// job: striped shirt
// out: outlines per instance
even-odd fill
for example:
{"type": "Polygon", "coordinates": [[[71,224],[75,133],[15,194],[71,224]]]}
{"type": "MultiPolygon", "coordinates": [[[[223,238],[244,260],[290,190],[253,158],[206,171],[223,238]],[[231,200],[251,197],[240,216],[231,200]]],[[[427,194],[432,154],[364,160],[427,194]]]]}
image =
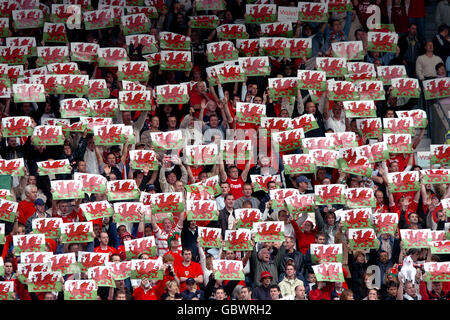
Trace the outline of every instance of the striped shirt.
{"type": "Polygon", "coordinates": [[[169,251],[167,240],[174,232],[181,232],[180,228],[177,223],[175,228],[169,233],[165,232],[165,231],[158,227],[155,233],[155,240],[157,251],[157,255],[161,257],[167,252],[169,251]]]}

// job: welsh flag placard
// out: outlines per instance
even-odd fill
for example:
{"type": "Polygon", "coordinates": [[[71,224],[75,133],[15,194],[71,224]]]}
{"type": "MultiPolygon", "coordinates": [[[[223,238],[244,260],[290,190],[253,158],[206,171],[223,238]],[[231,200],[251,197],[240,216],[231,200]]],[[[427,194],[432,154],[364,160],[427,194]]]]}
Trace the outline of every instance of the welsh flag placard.
{"type": "Polygon", "coordinates": [[[214,221],[218,220],[218,212],[217,205],[216,201],[212,200],[189,200],[186,202],[187,220],[192,221],[214,221]]]}
{"type": "Polygon", "coordinates": [[[373,215],[373,224],[374,228],[378,235],[387,233],[392,235],[394,236],[398,229],[398,220],[399,218],[397,213],[377,213],[373,215]]]}
{"type": "Polygon", "coordinates": [[[36,9],[29,9],[25,10],[12,10],[12,18],[14,25],[15,30],[23,29],[42,28],[44,24],[44,14],[42,10],[36,9]]]}
{"type": "Polygon", "coordinates": [[[45,42],[62,43],[66,43],[67,41],[67,36],[66,29],[64,23],[51,23],[45,22],[43,32],[43,41],[45,42]]]}
{"type": "Polygon", "coordinates": [[[345,149],[355,147],[357,146],[356,135],[354,132],[349,132],[345,131],[347,132],[338,132],[334,133],[326,132],[324,136],[329,137],[332,139],[334,146],[336,150],[345,149]]]}
{"type": "Polygon", "coordinates": [[[90,221],[102,218],[111,217],[113,216],[114,212],[114,211],[110,203],[106,200],[101,200],[103,201],[100,201],[85,203],[80,204],[80,208],[85,217],[87,221],[90,221]]]}
{"type": "Polygon", "coordinates": [[[298,70],[297,73],[299,81],[299,87],[297,88],[304,90],[321,90],[323,91],[327,89],[326,75],[326,71],[304,70],[298,70]]]}
{"type": "Polygon", "coordinates": [[[318,149],[313,149],[315,150],[310,150],[309,153],[313,156],[314,162],[317,166],[325,167],[338,168],[337,160],[339,157],[339,151],[334,150],[318,149]]]}
{"type": "Polygon", "coordinates": [[[375,67],[373,63],[363,62],[354,62],[351,61],[347,62],[347,72],[350,74],[362,74],[369,73],[371,74],[376,72],[375,67]]]}
{"type": "Polygon", "coordinates": [[[339,13],[347,11],[352,11],[353,9],[353,5],[351,0],[328,0],[328,12],[337,12],[339,13]]]}
{"type": "Polygon", "coordinates": [[[176,130],[168,132],[152,132],[150,133],[152,144],[156,150],[170,150],[181,149],[183,146],[183,135],[181,130],[176,130]]]}
{"type": "Polygon", "coordinates": [[[190,71],[192,67],[192,60],[190,51],[161,51],[160,55],[160,62],[159,62],[161,70],[169,70],[186,71],[190,71]]]}
{"type": "Polygon", "coordinates": [[[222,250],[241,251],[249,251],[254,249],[251,242],[251,231],[247,229],[239,229],[235,230],[225,230],[225,246],[222,250]]]}
{"type": "Polygon", "coordinates": [[[19,257],[22,252],[34,252],[45,251],[45,234],[28,234],[26,235],[13,235],[14,254],[19,257]]]}
{"type": "Polygon", "coordinates": [[[310,58],[312,53],[312,39],[310,38],[295,38],[293,39],[288,39],[289,45],[289,54],[290,58],[310,58]]]}
{"type": "Polygon", "coordinates": [[[197,0],[195,7],[196,11],[218,11],[225,10],[226,6],[225,7],[225,2],[222,0],[199,0],[198,2],[197,0]]]}
{"type": "Polygon", "coordinates": [[[146,237],[135,239],[124,241],[124,246],[126,254],[127,260],[135,259],[139,257],[142,253],[147,254],[152,257],[155,257],[157,253],[156,250],[156,244],[154,236],[146,237]]]}
{"type": "Polygon", "coordinates": [[[87,272],[88,269],[93,267],[100,266],[104,266],[109,259],[109,253],[93,252],[85,252],[81,251],[79,252],[78,253],[78,265],[81,272],[87,272]]]}
{"type": "Polygon", "coordinates": [[[118,64],[118,81],[124,80],[135,81],[148,81],[150,71],[149,70],[148,63],[145,61],[120,61],[118,64]]]}
{"type": "Polygon", "coordinates": [[[161,85],[156,87],[157,96],[157,104],[184,104],[188,102],[189,98],[187,85],[180,84],[176,84],[172,85],[161,85]]]}
{"type": "Polygon", "coordinates": [[[414,78],[393,78],[392,80],[391,78],[392,90],[391,95],[394,97],[400,97],[419,98],[420,96],[420,91],[419,80],[414,78]]]}
{"type": "Polygon", "coordinates": [[[98,48],[97,57],[98,55],[98,62],[100,67],[117,67],[119,62],[122,61],[127,61],[129,60],[127,54],[127,52],[125,48],[113,47],[109,47],[107,48],[98,48]]]}
{"type": "Polygon", "coordinates": [[[151,22],[144,13],[136,13],[138,14],[134,14],[121,16],[121,27],[122,25],[124,35],[147,33],[150,31],[150,24],[151,22]]]}
{"type": "Polygon", "coordinates": [[[84,22],[85,30],[90,30],[110,28],[113,27],[113,23],[114,15],[113,9],[102,9],[104,10],[87,11],[83,12],[83,18],[84,22]]]}
{"type": "Polygon", "coordinates": [[[152,213],[161,213],[170,212],[172,213],[177,212],[181,212],[185,210],[184,206],[183,197],[183,192],[170,192],[168,193],[160,193],[150,194],[150,199],[151,209],[152,213]]]}
{"type": "Polygon", "coordinates": [[[437,164],[446,165],[450,164],[450,145],[435,145],[431,144],[430,147],[431,158],[430,163],[433,164],[437,164]]]}
{"type": "Polygon", "coordinates": [[[400,229],[400,233],[402,241],[401,242],[402,249],[419,248],[428,248],[431,235],[430,233],[430,229],[400,229]]]}
{"type": "Polygon", "coordinates": [[[408,172],[396,172],[388,173],[387,175],[389,186],[389,191],[392,193],[417,191],[420,189],[419,172],[417,171],[410,171],[408,172]]]}
{"type": "Polygon", "coordinates": [[[290,57],[290,50],[289,48],[290,42],[288,38],[278,37],[263,37],[259,39],[260,54],[275,57],[283,57],[287,58],[290,57]]]}
{"type": "Polygon", "coordinates": [[[125,126],[122,124],[113,124],[111,125],[106,125],[94,126],[94,141],[96,145],[107,145],[105,146],[124,144],[126,141],[126,137],[123,130],[125,126]]]}
{"type": "Polygon", "coordinates": [[[428,169],[426,170],[422,170],[420,171],[422,175],[422,183],[425,184],[449,184],[450,182],[450,169],[428,169]]]}
{"type": "Polygon", "coordinates": [[[70,164],[68,159],[63,159],[61,160],[50,160],[37,162],[38,170],[38,174],[41,176],[45,175],[58,174],[69,174],[71,173],[71,169],[70,164]]]}
{"type": "Polygon", "coordinates": [[[238,52],[232,41],[227,40],[218,42],[208,43],[206,51],[208,62],[217,62],[226,61],[237,60],[238,56],[238,52]]]}
{"type": "Polygon", "coordinates": [[[64,300],[97,300],[97,286],[95,280],[67,280],[64,284],[64,300]]]}
{"type": "Polygon", "coordinates": [[[53,200],[73,199],[77,199],[84,198],[84,192],[82,189],[83,186],[81,181],[77,180],[52,180],[51,183],[52,192],[53,200]]]}
{"type": "Polygon", "coordinates": [[[314,185],[314,189],[316,197],[316,205],[341,204],[345,204],[346,200],[345,196],[345,192],[346,186],[339,184],[331,184],[329,185],[314,185]]]}
{"type": "Polygon", "coordinates": [[[328,137],[308,138],[306,138],[302,139],[302,145],[303,153],[309,153],[311,149],[312,150],[319,149],[326,149],[331,150],[329,149],[334,149],[333,139],[329,136],[328,137]]]}
{"type": "Polygon", "coordinates": [[[141,221],[144,214],[144,207],[142,203],[138,202],[114,202],[114,220],[118,223],[131,223],[129,222],[138,223],[141,221]]]}
{"type": "Polygon", "coordinates": [[[30,272],[28,276],[27,282],[28,288],[27,288],[29,292],[39,292],[58,291],[62,291],[62,282],[60,281],[62,278],[61,273],[57,272],[30,272]]]}
{"type": "Polygon", "coordinates": [[[51,4],[51,12],[50,21],[57,23],[65,23],[71,26],[76,25],[76,21],[81,21],[81,5],[69,4],[51,4]]]}
{"type": "Polygon", "coordinates": [[[383,141],[387,142],[389,152],[392,153],[411,153],[413,152],[412,147],[412,139],[410,134],[383,134],[383,141]]]}
{"type": "Polygon", "coordinates": [[[216,270],[213,277],[217,280],[244,280],[245,278],[243,267],[243,262],[240,260],[213,260],[213,269],[216,270]]]}
{"type": "Polygon", "coordinates": [[[367,51],[390,52],[395,53],[397,49],[397,43],[399,38],[397,33],[389,32],[373,32],[369,31],[367,35],[368,45],[367,51]]]}
{"type": "Polygon", "coordinates": [[[125,38],[126,43],[127,47],[127,50],[129,50],[129,47],[132,46],[137,49],[138,45],[142,47],[142,54],[156,53],[158,50],[156,43],[157,42],[154,36],[149,34],[138,34],[134,35],[127,35],[125,38]]]}
{"type": "Polygon", "coordinates": [[[155,53],[149,54],[144,56],[149,66],[150,67],[155,66],[160,64],[161,58],[161,53],[157,52],[155,53]]]}
{"type": "Polygon", "coordinates": [[[239,208],[241,209],[235,209],[234,211],[237,223],[235,227],[239,229],[243,228],[248,229],[252,229],[255,222],[260,222],[261,220],[261,213],[259,209],[239,208]]]}
{"type": "Polygon", "coordinates": [[[0,18],[0,37],[7,37],[9,34],[9,19],[7,18],[0,18]]]}
{"type": "Polygon", "coordinates": [[[347,63],[347,59],[343,58],[320,57],[316,57],[316,67],[318,71],[322,71],[326,72],[327,77],[341,77],[347,73],[347,69],[346,65],[347,63]]]}
{"type": "Polygon", "coordinates": [[[43,84],[13,84],[13,88],[14,100],[15,103],[30,102],[45,102],[45,92],[43,84]]]}
{"type": "Polygon", "coordinates": [[[442,241],[446,240],[446,231],[444,230],[431,230],[430,233],[430,241],[442,241]]]}
{"type": "Polygon", "coordinates": [[[9,222],[13,223],[15,219],[18,205],[18,203],[13,201],[7,200],[4,198],[0,198],[0,220],[9,222]]]}
{"type": "MultiPolygon", "coordinates": [[[[0,223],[0,244],[4,244],[5,242],[5,223],[0,223]]],[[[0,274],[3,274],[2,269],[1,271],[2,265],[1,267],[2,261],[1,259],[0,262],[0,274]]]]}
{"type": "Polygon", "coordinates": [[[37,47],[37,57],[38,55],[37,63],[39,67],[45,66],[52,63],[61,63],[68,62],[69,58],[69,47],[65,46],[58,46],[54,47],[50,46],[43,47],[37,47]]]}
{"type": "Polygon", "coordinates": [[[199,29],[215,29],[219,24],[219,18],[215,15],[198,15],[196,16],[189,16],[191,23],[190,27],[194,29],[194,28],[199,29]]]}
{"type": "Polygon", "coordinates": [[[348,231],[348,236],[350,248],[352,250],[378,249],[379,249],[380,243],[373,228],[349,228],[348,231]]]}
{"type": "Polygon", "coordinates": [[[151,91],[147,90],[145,91],[119,91],[119,107],[120,111],[140,111],[151,110],[151,91]]]}
{"type": "Polygon", "coordinates": [[[254,222],[252,231],[255,235],[255,242],[280,242],[285,240],[284,227],[284,222],[280,221],[273,221],[269,222],[254,222]]]}
{"type": "Polygon", "coordinates": [[[427,116],[425,110],[417,109],[413,110],[401,111],[396,111],[396,115],[400,118],[407,118],[411,117],[413,120],[413,127],[416,128],[426,128],[428,123],[427,118],[427,116]]]}
{"type": "Polygon", "coordinates": [[[410,118],[383,118],[383,133],[398,134],[408,134],[412,135],[414,132],[413,121],[413,117],[408,117],[410,118]]]}
{"type": "Polygon", "coordinates": [[[433,241],[429,243],[432,255],[433,254],[449,254],[450,252],[450,240],[445,240],[441,241],[433,241]]]}
{"type": "Polygon", "coordinates": [[[99,47],[99,45],[95,43],[87,43],[75,42],[71,42],[70,45],[71,57],[71,61],[90,62],[95,62],[97,59],[97,54],[99,47]]]}
{"type": "Polygon", "coordinates": [[[257,24],[275,22],[277,21],[277,6],[274,4],[246,4],[246,8],[245,21],[246,24],[257,24]]]}
{"type": "Polygon", "coordinates": [[[293,33],[292,24],[291,22],[275,22],[271,23],[265,23],[260,25],[261,29],[262,36],[275,37],[292,37],[293,33]]]}
{"type": "Polygon", "coordinates": [[[191,45],[191,41],[190,37],[175,33],[171,32],[160,32],[159,34],[160,46],[161,49],[170,50],[190,50],[191,45]]]}
{"type": "Polygon", "coordinates": [[[198,230],[198,243],[200,247],[207,248],[221,248],[222,231],[221,228],[216,228],[200,227],[199,225],[198,230]]]}
{"type": "Polygon", "coordinates": [[[424,80],[423,82],[424,92],[425,99],[428,100],[447,97],[450,97],[450,77],[445,77],[447,78],[440,78],[428,80],[424,80]]]}
{"type": "Polygon", "coordinates": [[[163,280],[163,265],[162,258],[158,256],[158,259],[154,259],[150,260],[149,259],[143,260],[139,260],[135,259],[131,261],[131,279],[140,279],[144,278],[150,280],[163,280]]]}
{"type": "MultiPolygon", "coordinates": [[[[253,185],[253,190],[254,192],[261,191],[261,190],[267,193],[268,193],[268,189],[267,184],[270,182],[274,182],[276,183],[281,182],[281,178],[280,175],[270,175],[266,176],[260,175],[250,175],[251,181],[253,185]]],[[[279,188],[278,184],[277,184],[277,188],[279,188]]]]}
{"type": "Polygon", "coordinates": [[[54,63],[47,66],[47,72],[50,74],[80,74],[80,71],[76,62],[68,62],[64,63],[54,63]]]}
{"type": "Polygon", "coordinates": [[[249,36],[246,30],[246,28],[245,24],[222,24],[216,28],[217,33],[217,37],[221,40],[240,39],[247,39],[249,36]]]}
{"type": "Polygon", "coordinates": [[[337,262],[342,262],[343,258],[342,256],[343,250],[342,244],[328,244],[330,245],[322,244],[317,244],[313,243],[310,245],[311,261],[313,264],[317,264],[337,262]]]}
{"type": "Polygon", "coordinates": [[[282,157],[284,165],[284,170],[285,174],[306,174],[315,172],[316,168],[314,162],[314,158],[309,154],[290,154],[284,155],[282,157]]]}
{"type": "Polygon", "coordinates": [[[77,118],[81,116],[87,116],[89,111],[89,102],[87,99],[83,98],[73,98],[71,99],[65,99],[60,101],[60,107],[61,117],[66,118],[77,118]]]}
{"type": "Polygon", "coordinates": [[[13,300],[15,299],[13,293],[14,295],[14,282],[12,281],[0,281],[0,300],[4,301],[5,300],[13,300]]]}
{"type": "Polygon", "coordinates": [[[236,82],[244,82],[245,80],[245,74],[244,69],[239,66],[240,65],[227,64],[223,64],[221,65],[216,67],[217,77],[217,79],[221,84],[225,83],[236,82]]]}
{"type": "Polygon", "coordinates": [[[16,274],[17,278],[22,284],[26,284],[26,280],[27,280],[30,273],[31,272],[47,272],[51,271],[50,264],[46,262],[47,263],[32,263],[28,264],[24,263],[19,263],[17,266],[17,270],[16,274]]]}
{"type": "Polygon", "coordinates": [[[90,222],[81,222],[63,223],[61,226],[62,243],[85,243],[93,241],[94,237],[93,230],[93,223],[89,221],[90,222]]]}
{"type": "Polygon", "coordinates": [[[376,207],[376,200],[374,196],[374,191],[370,188],[349,188],[345,190],[346,203],[347,207],[352,208],[376,207]]]}
{"type": "Polygon", "coordinates": [[[192,185],[185,185],[185,190],[186,188],[187,194],[186,199],[189,200],[214,200],[214,192],[213,188],[208,186],[196,184],[194,185],[190,184],[192,185]]]}
{"type": "Polygon", "coordinates": [[[323,3],[298,2],[299,12],[299,16],[298,20],[300,21],[315,22],[326,22],[328,21],[328,17],[327,15],[328,11],[327,4],[323,3]]]}
{"type": "Polygon", "coordinates": [[[369,30],[376,32],[391,32],[395,33],[395,25],[393,24],[375,24],[371,27],[369,27],[369,30]]]}
{"type": "Polygon", "coordinates": [[[106,266],[99,266],[95,267],[89,268],[87,273],[88,279],[94,280],[96,283],[98,287],[111,287],[115,288],[116,287],[115,282],[113,278],[111,270],[106,266]]]}
{"type": "Polygon", "coordinates": [[[375,118],[377,115],[377,110],[375,104],[372,100],[363,100],[361,101],[344,101],[343,104],[344,104],[345,116],[347,118],[375,118]]]}
{"type": "Polygon", "coordinates": [[[80,96],[84,95],[88,93],[89,79],[89,75],[57,75],[57,84],[56,93],[61,94],[72,94],[80,96]]]}
{"type": "Polygon", "coordinates": [[[132,265],[131,261],[124,261],[120,262],[107,262],[106,265],[110,270],[112,274],[112,278],[115,280],[125,280],[125,279],[130,277],[131,275],[131,265],[132,265]]]}
{"type": "Polygon", "coordinates": [[[29,50],[27,46],[2,46],[4,47],[0,47],[0,61],[3,63],[10,65],[19,65],[24,64],[29,54],[29,50]]]}
{"type": "Polygon", "coordinates": [[[359,98],[362,100],[385,100],[385,92],[384,90],[382,81],[359,81],[356,85],[356,89],[358,92],[359,98]]]}
{"type": "Polygon", "coordinates": [[[127,179],[128,180],[123,180],[107,181],[107,191],[108,201],[119,200],[126,200],[139,199],[139,190],[135,180],[127,179]]]}
{"type": "Polygon", "coordinates": [[[380,118],[367,118],[363,119],[356,119],[356,123],[359,134],[364,137],[369,138],[377,138],[382,137],[382,123],[380,118]]]}
{"type": "Polygon", "coordinates": [[[74,180],[78,180],[81,181],[82,185],[82,190],[87,193],[93,193],[95,194],[100,193],[104,193],[106,190],[106,184],[107,180],[104,176],[97,174],[92,174],[76,172],[74,174],[74,180]]]}
{"type": "Polygon", "coordinates": [[[186,149],[185,158],[186,164],[191,165],[212,165],[217,163],[218,148],[217,144],[212,143],[208,145],[189,145],[185,147],[186,149]]]}
{"type": "Polygon", "coordinates": [[[450,262],[425,262],[424,264],[424,268],[423,281],[444,282],[449,282],[450,280],[450,262]]]}
{"type": "Polygon", "coordinates": [[[146,86],[141,84],[137,82],[122,80],[122,89],[125,91],[143,91],[147,90],[146,86]]]}
{"type": "Polygon", "coordinates": [[[262,104],[249,103],[237,102],[236,105],[236,116],[235,120],[238,122],[251,123],[259,124],[261,121],[261,117],[266,115],[266,105],[262,104]]]}
{"type": "Polygon", "coordinates": [[[255,56],[259,56],[260,43],[260,39],[236,39],[236,47],[238,50],[240,55],[246,57],[255,56]]]}
{"type": "Polygon", "coordinates": [[[292,196],[300,194],[298,190],[293,188],[284,188],[282,189],[275,189],[269,190],[269,193],[272,204],[271,208],[274,209],[282,209],[286,208],[286,206],[285,199],[292,196]]]}
{"type": "Polygon", "coordinates": [[[359,228],[371,228],[372,226],[371,218],[372,210],[371,208],[361,208],[357,209],[345,210],[340,211],[340,215],[342,224],[343,224],[342,228],[344,229],[354,228],[352,229],[359,228]]]}
{"type": "Polygon", "coordinates": [[[275,131],[285,131],[289,129],[292,129],[292,122],[290,118],[284,117],[261,117],[261,129],[264,129],[263,134],[268,137],[270,137],[272,132],[275,131]]]}
{"type": "MultiPolygon", "coordinates": [[[[89,116],[94,117],[115,118],[119,109],[118,99],[101,99],[95,100],[91,99],[90,101],[89,99],[89,116]]],[[[109,96],[109,92],[108,90],[108,94],[109,96]]]]}
{"type": "Polygon", "coordinates": [[[158,170],[158,162],[156,158],[156,153],[152,150],[130,150],[130,165],[132,169],[137,170],[141,170],[146,167],[150,170],[158,170]]]}
{"type": "Polygon", "coordinates": [[[60,236],[60,229],[63,222],[64,221],[60,218],[37,218],[32,220],[32,229],[33,233],[44,234],[46,238],[56,238],[60,236]]]}
{"type": "Polygon", "coordinates": [[[347,148],[349,149],[340,150],[340,159],[338,159],[338,163],[341,170],[343,172],[349,173],[354,175],[370,177],[372,174],[373,168],[367,157],[359,155],[354,148],[347,148]]]}
{"type": "Polygon", "coordinates": [[[222,192],[219,182],[219,176],[217,175],[212,177],[211,177],[202,182],[196,183],[199,185],[205,186],[211,188],[214,193],[214,196],[217,196],[221,194],[222,192]]]}
{"type": "Polygon", "coordinates": [[[327,86],[330,93],[329,99],[332,101],[355,100],[359,99],[359,96],[355,86],[352,82],[344,81],[336,81],[332,79],[327,81],[327,86]]]}
{"type": "Polygon", "coordinates": [[[378,78],[382,81],[384,85],[389,85],[391,84],[391,80],[395,78],[407,78],[406,66],[402,65],[395,65],[393,66],[377,66],[377,70],[378,78]]]}
{"type": "Polygon", "coordinates": [[[345,280],[342,267],[342,263],[335,263],[329,262],[331,263],[325,263],[317,265],[313,265],[312,267],[317,280],[317,281],[336,282],[344,282],[345,280]]]}
{"type": "Polygon", "coordinates": [[[14,158],[16,159],[6,160],[0,159],[0,174],[2,175],[19,176],[23,176],[25,175],[24,166],[24,159],[22,158],[14,158]]]}
{"type": "Polygon", "coordinates": [[[302,213],[314,212],[315,208],[315,200],[313,195],[302,195],[298,194],[285,198],[285,203],[287,208],[289,212],[294,218],[295,219],[297,219],[299,215],[304,214],[302,213]]]}
{"type": "Polygon", "coordinates": [[[293,77],[288,77],[284,78],[269,78],[268,81],[269,95],[274,99],[291,96],[296,96],[299,82],[297,78],[293,77]]]}
{"type": "Polygon", "coordinates": [[[364,56],[363,42],[361,41],[345,41],[341,42],[337,42],[331,43],[332,51],[334,57],[342,58],[346,58],[348,60],[363,60],[364,56]]]}

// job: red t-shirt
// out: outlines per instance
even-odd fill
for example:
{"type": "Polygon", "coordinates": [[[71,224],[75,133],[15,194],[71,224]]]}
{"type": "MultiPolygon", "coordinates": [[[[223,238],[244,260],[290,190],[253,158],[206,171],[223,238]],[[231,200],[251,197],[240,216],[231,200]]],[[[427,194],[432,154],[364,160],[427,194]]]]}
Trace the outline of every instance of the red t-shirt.
{"type": "MultiPolygon", "coordinates": [[[[83,222],[86,221],[86,220],[81,210],[82,209],[76,210],[74,208],[70,214],[64,217],[61,216],[57,214],[55,217],[59,217],[62,218],[63,222],[66,223],[77,222],[77,217],[79,222],[83,222]]],[[[95,221],[94,219],[93,223],[95,221]]]]}
{"type": "Polygon", "coordinates": [[[94,252],[105,253],[109,253],[109,257],[113,254],[117,253],[117,250],[114,248],[110,246],[106,246],[108,247],[106,249],[102,249],[100,245],[94,248],[94,252]]]}
{"type": "Polygon", "coordinates": [[[316,228],[311,232],[305,232],[301,231],[296,221],[294,219],[291,223],[293,227],[295,234],[297,242],[297,249],[303,253],[305,255],[307,251],[312,243],[315,243],[315,236],[317,232],[316,228]]]}
{"type": "MultiPolygon", "coordinates": [[[[200,105],[202,100],[204,99],[203,96],[198,93],[197,90],[195,90],[193,89],[190,96],[190,104],[192,107],[196,105],[200,105]]],[[[210,99],[214,100],[214,96],[212,94],[205,92],[205,96],[206,94],[210,99]]]]}
{"type": "MultiPolygon", "coordinates": [[[[195,278],[199,276],[199,275],[203,275],[203,271],[200,264],[193,261],[191,261],[189,265],[189,266],[186,267],[183,263],[178,264],[174,264],[174,269],[178,277],[195,278]]],[[[186,285],[185,281],[184,281],[180,283],[180,292],[182,292],[186,289],[186,285]]]]}
{"type": "Polygon", "coordinates": [[[173,256],[175,260],[174,259],[174,264],[181,264],[183,260],[182,255],[181,257],[180,253],[174,252],[170,250],[163,255],[164,256],[165,256],[169,254],[173,256]]]}
{"type": "Polygon", "coordinates": [[[23,201],[19,202],[17,210],[19,214],[18,222],[24,225],[25,227],[27,219],[31,216],[36,212],[36,209],[34,203],[27,200],[21,200],[23,201]]]}
{"type": "Polygon", "coordinates": [[[158,300],[153,288],[145,292],[144,289],[140,286],[134,290],[133,295],[134,300],[158,300]]]}
{"type": "Polygon", "coordinates": [[[234,180],[229,177],[228,176],[226,182],[229,183],[230,187],[230,193],[233,194],[234,198],[237,199],[243,196],[243,186],[245,182],[243,181],[242,177],[237,178],[239,179],[234,180]]]}

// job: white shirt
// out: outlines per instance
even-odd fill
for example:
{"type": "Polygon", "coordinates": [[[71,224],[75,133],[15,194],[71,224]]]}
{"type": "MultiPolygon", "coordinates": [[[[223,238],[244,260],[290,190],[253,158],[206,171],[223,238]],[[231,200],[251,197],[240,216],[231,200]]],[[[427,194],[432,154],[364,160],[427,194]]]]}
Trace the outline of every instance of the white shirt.
{"type": "Polygon", "coordinates": [[[326,121],[325,126],[327,130],[330,129],[332,129],[335,133],[340,132],[344,132],[346,131],[345,118],[341,116],[341,119],[339,120],[335,119],[333,115],[331,115],[326,121]]]}

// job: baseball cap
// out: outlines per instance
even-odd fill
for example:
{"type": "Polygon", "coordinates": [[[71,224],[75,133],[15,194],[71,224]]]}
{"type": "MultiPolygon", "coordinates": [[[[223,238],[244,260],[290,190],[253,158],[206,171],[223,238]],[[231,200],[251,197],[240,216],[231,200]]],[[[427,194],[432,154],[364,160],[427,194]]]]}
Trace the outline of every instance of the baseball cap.
{"type": "Polygon", "coordinates": [[[260,277],[260,281],[265,278],[268,277],[270,277],[272,280],[273,278],[270,272],[266,271],[265,271],[261,273],[260,277]]]}
{"type": "Polygon", "coordinates": [[[186,280],[186,284],[189,285],[195,284],[195,280],[193,278],[189,278],[186,280]]]}
{"type": "Polygon", "coordinates": [[[45,203],[41,198],[37,198],[34,203],[36,205],[45,205],[45,203]]]}
{"type": "Polygon", "coordinates": [[[146,186],[146,191],[149,191],[156,190],[156,188],[154,184],[150,184],[146,186]]]}
{"type": "Polygon", "coordinates": [[[299,175],[301,176],[297,177],[296,182],[299,183],[304,182],[308,183],[310,182],[310,178],[309,180],[306,176],[302,175],[299,175]]]}

